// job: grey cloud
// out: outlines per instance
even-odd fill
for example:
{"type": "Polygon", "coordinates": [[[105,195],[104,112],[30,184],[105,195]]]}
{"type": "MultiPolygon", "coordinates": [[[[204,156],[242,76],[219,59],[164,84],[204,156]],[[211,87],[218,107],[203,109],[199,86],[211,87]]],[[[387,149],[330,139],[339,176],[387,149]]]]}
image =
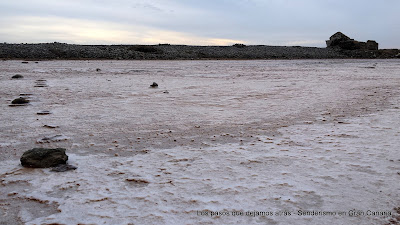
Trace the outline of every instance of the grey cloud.
{"type": "Polygon", "coordinates": [[[80,0],[59,1],[39,0],[35,1],[22,0],[18,1],[0,1],[0,21],[12,16],[55,16],[65,18],[83,19],[98,22],[110,22],[127,25],[132,24],[158,29],[186,33],[197,36],[218,38],[239,39],[252,44],[282,44],[297,41],[319,40],[319,45],[323,47],[323,41],[336,31],[341,31],[356,39],[362,40],[375,39],[384,47],[400,47],[400,20],[398,20],[398,10],[400,6],[400,1],[390,0],[365,2],[360,0],[347,1],[341,0],[305,0],[301,1],[289,0],[272,0],[268,1],[260,0],[184,0],[138,0],[134,1],[126,0],[105,1],[101,0],[80,0]]]}

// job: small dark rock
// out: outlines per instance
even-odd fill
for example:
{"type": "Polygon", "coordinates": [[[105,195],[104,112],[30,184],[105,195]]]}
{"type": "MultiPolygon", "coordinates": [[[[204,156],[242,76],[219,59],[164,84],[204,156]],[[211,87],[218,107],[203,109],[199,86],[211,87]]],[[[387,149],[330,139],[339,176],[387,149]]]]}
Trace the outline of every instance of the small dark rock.
{"type": "Polygon", "coordinates": [[[47,110],[44,110],[36,113],[39,115],[46,115],[51,114],[51,112],[47,110]]]}
{"type": "Polygon", "coordinates": [[[66,164],[61,164],[57,166],[52,168],[50,171],[53,172],[65,172],[71,170],[76,170],[77,168],[77,167],[72,165],[66,164]]]}
{"type": "Polygon", "coordinates": [[[38,143],[45,143],[56,142],[65,141],[69,139],[69,138],[63,135],[55,135],[53,136],[47,136],[43,138],[36,141],[38,143]]]}
{"type": "Polygon", "coordinates": [[[48,87],[47,82],[46,84],[47,81],[43,79],[40,79],[35,81],[35,86],[33,87],[48,87]]]}
{"type": "Polygon", "coordinates": [[[25,78],[21,75],[19,74],[15,74],[17,75],[12,76],[12,79],[20,79],[25,78]]]}
{"type": "Polygon", "coordinates": [[[59,126],[57,125],[46,124],[42,126],[44,127],[54,129],[55,128],[59,128],[59,126]]]}
{"type": "Polygon", "coordinates": [[[20,96],[32,96],[34,94],[30,93],[20,93],[20,96]]]}
{"type": "Polygon", "coordinates": [[[159,87],[157,86],[159,85],[155,82],[154,82],[149,86],[153,88],[159,87]]]}
{"type": "Polygon", "coordinates": [[[23,154],[20,159],[21,163],[21,165],[25,167],[38,168],[47,168],[56,166],[60,164],[65,164],[68,159],[68,157],[65,153],[66,149],[62,148],[51,149],[41,148],[34,148],[23,153],[23,154]]]}
{"type": "Polygon", "coordinates": [[[29,103],[29,100],[25,98],[20,97],[20,98],[15,99],[10,103],[15,104],[25,104],[29,103]]]}

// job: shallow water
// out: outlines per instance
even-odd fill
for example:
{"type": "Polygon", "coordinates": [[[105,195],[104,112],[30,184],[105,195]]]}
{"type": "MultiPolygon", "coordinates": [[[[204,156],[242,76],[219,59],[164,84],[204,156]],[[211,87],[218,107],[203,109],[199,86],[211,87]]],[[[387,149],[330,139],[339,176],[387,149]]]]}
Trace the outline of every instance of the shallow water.
{"type": "Polygon", "coordinates": [[[399,193],[398,181],[400,169],[399,112],[400,60],[278,60],[274,61],[44,61],[23,64],[19,61],[0,61],[0,88],[1,112],[0,163],[1,192],[0,211],[4,216],[2,222],[18,221],[28,224],[56,223],[135,224],[254,224],[385,224],[392,216],[367,215],[368,210],[396,213],[392,209],[399,206],[399,193]],[[54,173],[47,169],[23,169],[17,161],[24,151],[38,146],[67,148],[70,163],[79,169],[62,173],[54,173]],[[30,105],[19,107],[7,106],[22,93],[29,93],[30,105]],[[336,212],[327,216],[299,215],[299,210],[336,212]],[[61,140],[42,143],[38,140],[58,135],[65,137],[61,140]],[[25,77],[20,80],[10,79],[16,73],[25,77]],[[159,88],[149,88],[153,82],[158,82],[159,88]],[[49,115],[37,115],[41,111],[51,111],[49,115]],[[210,212],[223,212],[217,216],[210,212]],[[34,201],[36,206],[27,204],[34,201]],[[35,87],[39,83],[45,87],[35,87]]]}

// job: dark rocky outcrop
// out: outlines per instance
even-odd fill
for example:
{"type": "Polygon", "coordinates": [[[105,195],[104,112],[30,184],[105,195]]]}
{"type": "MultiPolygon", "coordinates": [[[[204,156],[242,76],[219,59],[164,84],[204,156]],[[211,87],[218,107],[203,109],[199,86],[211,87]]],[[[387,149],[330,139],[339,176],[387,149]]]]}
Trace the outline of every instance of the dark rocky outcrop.
{"type": "Polygon", "coordinates": [[[354,40],[339,32],[333,35],[327,42],[328,48],[289,46],[246,45],[242,44],[236,44],[229,46],[201,46],[179,45],[164,44],[154,45],[79,45],[59,43],[21,44],[14,44],[0,43],[0,59],[48,60],[51,59],[63,59],[68,60],[73,59],[84,60],[88,59],[133,60],[188,60],[211,59],[274,59],[322,59],[345,58],[395,58],[399,51],[388,51],[378,50],[378,44],[374,41],[360,42],[354,40]]]}
{"type": "Polygon", "coordinates": [[[314,59],[345,58],[348,57],[330,48],[302,47],[280,46],[254,45],[213,46],[167,45],[169,44],[153,45],[79,45],[57,43],[27,44],[8,44],[0,43],[0,59],[26,59],[37,60],[60,59],[101,59],[124,60],[186,60],[209,59],[314,59]]]}
{"type": "Polygon", "coordinates": [[[340,32],[338,32],[333,35],[326,42],[328,48],[333,48],[337,47],[344,50],[378,50],[378,44],[377,42],[372,40],[368,40],[367,42],[360,42],[350,38],[344,34],[340,32]]]}
{"type": "Polygon", "coordinates": [[[67,150],[63,148],[50,149],[44,148],[34,148],[23,153],[23,154],[20,159],[21,163],[21,165],[25,167],[38,168],[47,168],[57,166],[60,164],[66,164],[68,157],[65,152],[67,150]]]}

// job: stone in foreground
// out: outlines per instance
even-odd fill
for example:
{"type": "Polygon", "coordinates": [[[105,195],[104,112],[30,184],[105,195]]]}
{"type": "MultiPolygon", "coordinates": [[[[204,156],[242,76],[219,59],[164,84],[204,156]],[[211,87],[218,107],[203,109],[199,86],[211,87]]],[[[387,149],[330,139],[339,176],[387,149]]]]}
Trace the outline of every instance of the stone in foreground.
{"type": "Polygon", "coordinates": [[[20,162],[21,160],[21,165],[25,167],[36,168],[47,168],[56,166],[60,164],[65,164],[68,159],[68,157],[65,153],[66,149],[62,148],[51,149],[43,148],[35,148],[24,152],[24,153],[21,157],[20,162]]]}

